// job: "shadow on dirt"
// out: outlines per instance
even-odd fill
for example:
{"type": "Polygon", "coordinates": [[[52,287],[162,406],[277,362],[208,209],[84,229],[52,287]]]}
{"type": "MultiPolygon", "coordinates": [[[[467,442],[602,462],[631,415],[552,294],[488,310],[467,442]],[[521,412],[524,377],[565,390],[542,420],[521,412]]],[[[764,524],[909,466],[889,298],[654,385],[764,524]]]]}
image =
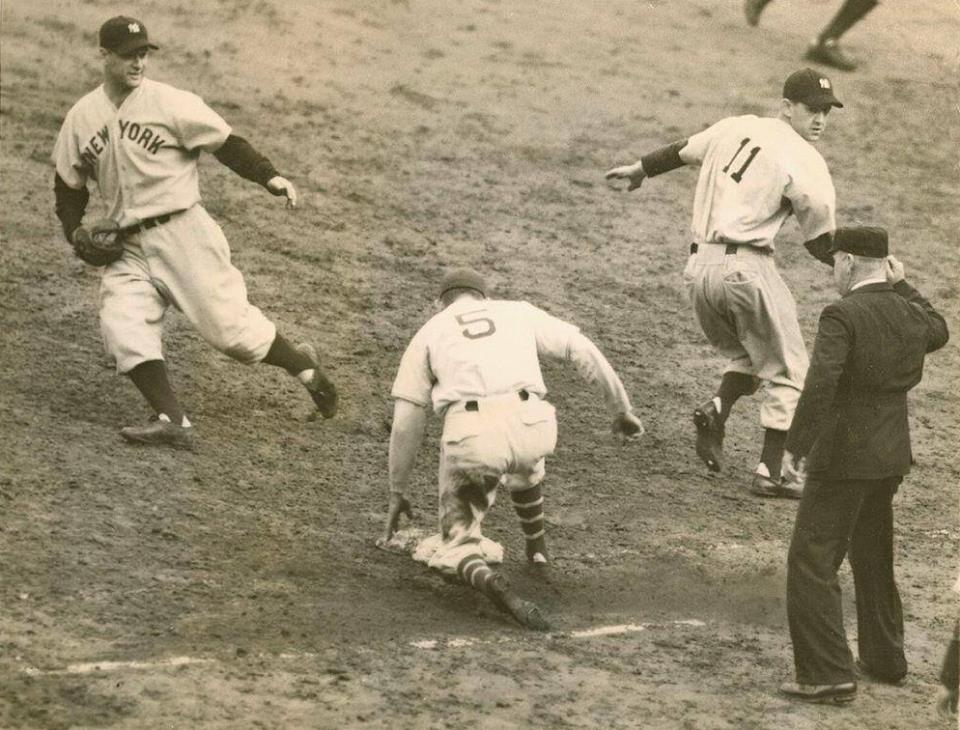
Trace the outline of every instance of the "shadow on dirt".
{"type": "Polygon", "coordinates": [[[572,577],[558,569],[552,575],[538,579],[523,568],[510,571],[512,581],[522,593],[537,601],[559,626],[586,624],[694,619],[704,621],[726,621],[777,627],[785,624],[785,574],[783,568],[770,566],[754,572],[725,573],[678,558],[661,558],[652,565],[620,565],[613,568],[593,570],[584,575],[572,577]]]}

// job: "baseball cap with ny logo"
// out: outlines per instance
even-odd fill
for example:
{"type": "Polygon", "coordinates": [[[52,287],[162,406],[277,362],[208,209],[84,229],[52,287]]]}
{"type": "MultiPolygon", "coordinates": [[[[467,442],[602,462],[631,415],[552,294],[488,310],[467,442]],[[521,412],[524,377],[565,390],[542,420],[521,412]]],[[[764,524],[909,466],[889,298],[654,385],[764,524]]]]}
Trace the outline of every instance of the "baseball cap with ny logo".
{"type": "Polygon", "coordinates": [[[120,55],[126,55],[143,48],[157,49],[158,47],[149,41],[146,28],[143,23],[133,18],[122,16],[116,16],[106,21],[101,27],[99,33],[99,46],[120,55]]]}
{"type": "Polygon", "coordinates": [[[806,68],[795,72],[788,77],[783,88],[783,97],[795,102],[802,102],[812,107],[826,107],[831,106],[844,107],[834,94],[832,84],[828,77],[810,68],[806,68]]]}

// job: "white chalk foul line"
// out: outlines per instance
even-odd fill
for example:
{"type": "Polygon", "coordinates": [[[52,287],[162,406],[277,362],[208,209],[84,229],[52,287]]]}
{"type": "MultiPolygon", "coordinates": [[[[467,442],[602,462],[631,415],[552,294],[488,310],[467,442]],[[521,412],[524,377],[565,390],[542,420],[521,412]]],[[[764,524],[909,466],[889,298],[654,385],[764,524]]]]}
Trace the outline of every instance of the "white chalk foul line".
{"type": "MultiPolygon", "coordinates": [[[[126,670],[143,670],[176,668],[186,666],[218,663],[216,659],[184,656],[179,656],[153,661],[130,660],[126,661],[101,661],[70,664],[63,668],[45,670],[34,667],[27,667],[22,671],[29,676],[54,675],[81,675],[126,670]]],[[[572,631],[567,633],[547,634],[555,638],[584,639],[634,633],[665,626],[690,626],[699,627],[706,626],[705,622],[695,619],[689,619],[659,623],[610,625],[572,631]]],[[[452,637],[445,639],[428,639],[409,642],[410,646],[421,649],[461,648],[490,643],[494,641],[469,637],[452,637]]],[[[310,658],[317,657],[315,653],[284,652],[275,657],[282,660],[310,658]]],[[[500,638],[495,641],[502,642],[511,640],[507,638],[500,638]]]]}
{"type": "Polygon", "coordinates": [[[144,669],[175,668],[183,666],[214,663],[214,659],[181,656],[155,661],[102,661],[70,664],[61,669],[43,670],[32,667],[25,668],[24,673],[34,676],[41,675],[79,675],[128,669],[144,669]]]}
{"type": "MultiPolygon", "coordinates": [[[[567,638],[582,639],[635,633],[668,625],[675,626],[690,626],[699,627],[706,626],[705,622],[695,619],[688,619],[684,620],[677,620],[665,623],[627,624],[602,626],[562,633],[547,635],[559,638],[567,638]]],[[[458,648],[488,643],[492,641],[466,637],[444,639],[428,639],[410,642],[409,645],[421,649],[458,648]]],[[[500,639],[496,641],[503,641],[507,639],[500,639]]]]}

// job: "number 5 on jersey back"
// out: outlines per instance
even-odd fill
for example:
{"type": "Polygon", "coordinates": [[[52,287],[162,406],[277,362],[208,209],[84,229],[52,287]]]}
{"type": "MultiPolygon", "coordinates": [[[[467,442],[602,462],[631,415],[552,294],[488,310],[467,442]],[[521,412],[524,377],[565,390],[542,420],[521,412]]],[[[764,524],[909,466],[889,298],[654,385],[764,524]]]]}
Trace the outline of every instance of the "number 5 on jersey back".
{"type": "Polygon", "coordinates": [[[465,326],[461,333],[468,339],[477,339],[489,336],[496,332],[496,327],[494,322],[489,317],[477,315],[487,315],[487,309],[478,309],[455,316],[458,323],[465,326]]]}

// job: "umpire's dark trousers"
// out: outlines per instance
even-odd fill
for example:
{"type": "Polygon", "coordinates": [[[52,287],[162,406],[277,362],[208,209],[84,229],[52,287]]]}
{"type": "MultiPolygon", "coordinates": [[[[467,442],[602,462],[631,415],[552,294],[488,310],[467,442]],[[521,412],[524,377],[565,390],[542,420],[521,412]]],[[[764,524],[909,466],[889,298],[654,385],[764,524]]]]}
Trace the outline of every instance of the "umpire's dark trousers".
{"type": "Polygon", "coordinates": [[[903,649],[903,622],[901,602],[894,579],[893,564],[893,521],[892,500],[902,479],[900,476],[878,480],[829,480],[809,476],[799,506],[788,558],[787,583],[787,609],[798,683],[815,685],[836,684],[855,681],[854,667],[844,628],[838,570],[848,551],[855,584],[859,657],[876,676],[893,681],[905,676],[907,667],[903,649]]]}

